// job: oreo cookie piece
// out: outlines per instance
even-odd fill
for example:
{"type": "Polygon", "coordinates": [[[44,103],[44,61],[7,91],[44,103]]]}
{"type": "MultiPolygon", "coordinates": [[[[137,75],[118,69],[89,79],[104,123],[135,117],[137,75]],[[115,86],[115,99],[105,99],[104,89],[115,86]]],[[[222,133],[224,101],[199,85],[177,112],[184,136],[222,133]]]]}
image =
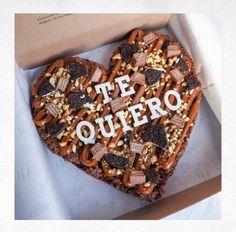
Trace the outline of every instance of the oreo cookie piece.
{"type": "Polygon", "coordinates": [[[127,166],[128,162],[128,158],[121,156],[119,156],[113,153],[109,153],[105,155],[104,156],[104,160],[109,164],[111,168],[116,168],[123,169],[127,166]]]}
{"type": "Polygon", "coordinates": [[[189,68],[185,62],[182,58],[180,58],[178,63],[177,66],[181,72],[185,72],[189,70],[189,68]]]}
{"type": "Polygon", "coordinates": [[[120,52],[122,57],[126,63],[129,62],[132,57],[134,53],[137,53],[139,49],[137,45],[133,44],[129,44],[125,43],[121,45],[120,48],[120,52]]]}
{"type": "Polygon", "coordinates": [[[200,86],[201,85],[200,81],[195,77],[197,76],[192,75],[186,78],[187,84],[188,89],[191,90],[196,88],[200,86]]]}
{"type": "Polygon", "coordinates": [[[153,169],[146,169],[145,168],[144,173],[146,176],[146,180],[151,182],[156,183],[158,182],[159,176],[158,172],[153,169]]]}
{"type": "Polygon", "coordinates": [[[57,120],[54,120],[50,122],[45,125],[45,128],[48,133],[51,133],[49,134],[53,137],[55,137],[65,130],[66,126],[65,123],[61,123],[56,121],[57,120]]]}
{"type": "Polygon", "coordinates": [[[128,132],[123,136],[123,140],[125,143],[129,143],[131,138],[131,132],[130,131],[128,132]]]}
{"type": "Polygon", "coordinates": [[[162,71],[155,69],[146,69],[144,73],[146,80],[147,84],[150,86],[156,84],[160,79],[163,72],[164,71],[162,71]]]}
{"type": "Polygon", "coordinates": [[[71,62],[67,64],[67,68],[72,78],[72,79],[76,79],[82,76],[86,76],[88,73],[87,68],[82,64],[78,62],[71,62]]]}
{"type": "Polygon", "coordinates": [[[72,108],[76,109],[77,110],[78,110],[85,107],[89,107],[90,103],[91,105],[93,101],[92,100],[85,92],[70,92],[68,96],[68,102],[72,108]]]}
{"type": "Polygon", "coordinates": [[[163,50],[164,49],[168,49],[167,48],[171,43],[171,41],[167,40],[165,40],[162,45],[163,50]]]}
{"type": "Polygon", "coordinates": [[[42,84],[39,88],[39,92],[38,93],[40,97],[41,95],[41,97],[46,95],[50,93],[55,90],[55,87],[52,85],[50,83],[48,79],[45,79],[42,84]]]}
{"type": "Polygon", "coordinates": [[[151,127],[146,131],[142,134],[142,139],[147,142],[150,142],[154,144],[163,149],[167,149],[168,147],[168,141],[167,139],[165,130],[163,125],[159,124],[151,127]]]}

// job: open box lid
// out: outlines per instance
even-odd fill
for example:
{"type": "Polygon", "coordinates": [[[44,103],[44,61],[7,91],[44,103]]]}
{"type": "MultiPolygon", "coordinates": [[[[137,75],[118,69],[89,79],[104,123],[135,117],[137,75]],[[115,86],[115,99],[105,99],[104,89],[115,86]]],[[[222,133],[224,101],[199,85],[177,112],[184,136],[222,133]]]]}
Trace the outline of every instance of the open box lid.
{"type": "Polygon", "coordinates": [[[64,56],[74,55],[80,53],[91,50],[104,44],[124,37],[128,32],[137,27],[141,27],[147,29],[157,29],[166,26],[172,14],[15,14],[15,55],[16,61],[21,68],[26,69],[32,68],[44,64],[48,63],[53,59],[64,56]]]}
{"type": "MultiPolygon", "coordinates": [[[[45,64],[58,57],[73,55],[82,52],[87,51],[100,46],[106,43],[123,38],[127,33],[134,28],[139,27],[146,29],[157,29],[168,26],[173,18],[172,14],[16,14],[15,21],[15,49],[16,61],[21,68],[25,69],[32,68],[39,65],[45,64]]],[[[151,205],[119,217],[118,219],[159,219],[193,204],[214,194],[221,190],[221,175],[209,180],[161,200],[151,205]]],[[[207,91],[210,92],[211,99],[215,99],[208,87],[213,83],[206,85],[207,91]]],[[[171,25],[177,26],[176,23],[171,25]]]]}

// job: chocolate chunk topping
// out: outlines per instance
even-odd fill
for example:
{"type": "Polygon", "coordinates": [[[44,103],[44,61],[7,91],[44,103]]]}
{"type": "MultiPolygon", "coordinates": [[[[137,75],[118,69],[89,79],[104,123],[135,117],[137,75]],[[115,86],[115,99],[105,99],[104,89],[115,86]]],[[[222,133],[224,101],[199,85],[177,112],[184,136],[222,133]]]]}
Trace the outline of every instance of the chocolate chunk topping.
{"type": "Polygon", "coordinates": [[[133,172],[132,170],[129,177],[130,181],[130,184],[133,185],[142,184],[146,182],[146,176],[145,176],[143,171],[139,171],[135,170],[133,172]]]}
{"type": "Polygon", "coordinates": [[[105,155],[104,156],[105,161],[109,164],[111,168],[117,168],[122,169],[126,167],[128,163],[128,158],[116,155],[113,153],[109,153],[105,155]]]}
{"type": "Polygon", "coordinates": [[[48,79],[45,79],[39,89],[39,96],[43,96],[49,93],[50,93],[55,90],[55,87],[52,85],[50,83],[48,79]]]}
{"type": "Polygon", "coordinates": [[[57,85],[57,89],[62,90],[60,91],[65,92],[66,89],[69,82],[70,78],[65,76],[62,76],[58,81],[57,85]]]}
{"type": "Polygon", "coordinates": [[[154,169],[146,169],[145,171],[144,169],[144,173],[146,176],[146,181],[149,181],[155,183],[158,181],[159,177],[158,171],[157,173],[154,169]]]}
{"type": "Polygon", "coordinates": [[[144,145],[137,142],[130,142],[130,151],[136,153],[142,154],[143,148],[144,150],[144,145]]]}
{"type": "Polygon", "coordinates": [[[90,103],[91,105],[93,101],[92,100],[85,92],[71,92],[70,94],[69,92],[68,98],[68,102],[71,106],[73,108],[77,110],[82,109],[80,108],[88,107],[90,103]]]}
{"type": "Polygon", "coordinates": [[[201,85],[199,80],[193,75],[191,76],[190,76],[186,78],[187,82],[187,86],[189,90],[195,89],[196,88],[200,86],[201,85]]]}
{"type": "Polygon", "coordinates": [[[145,45],[147,45],[151,43],[157,39],[158,37],[158,35],[153,32],[151,32],[147,33],[143,38],[143,41],[145,45]]]}
{"type": "Polygon", "coordinates": [[[189,68],[185,62],[182,58],[180,58],[178,64],[177,65],[179,69],[181,72],[185,72],[189,70],[189,68]]]}
{"type": "Polygon", "coordinates": [[[125,103],[123,99],[121,98],[116,98],[110,102],[110,104],[111,108],[114,113],[121,109],[125,107],[125,103]]]}
{"type": "Polygon", "coordinates": [[[73,79],[76,79],[82,76],[86,76],[88,73],[87,69],[84,65],[77,62],[70,62],[69,64],[68,62],[67,68],[70,74],[73,79]]]}
{"type": "Polygon", "coordinates": [[[183,73],[177,68],[175,68],[171,70],[170,73],[170,74],[172,78],[175,83],[181,83],[184,77],[183,73]]]}
{"type": "Polygon", "coordinates": [[[136,73],[133,73],[131,77],[131,81],[132,81],[141,85],[144,85],[145,83],[145,75],[139,72],[134,72],[136,73]]]}
{"type": "Polygon", "coordinates": [[[147,84],[150,86],[158,82],[160,79],[163,72],[163,71],[158,70],[154,69],[147,69],[144,73],[146,80],[147,84]]]}
{"type": "Polygon", "coordinates": [[[138,52],[139,49],[137,45],[133,44],[129,44],[125,43],[121,45],[120,48],[120,52],[122,57],[126,63],[129,62],[132,57],[134,53],[138,52]]]}
{"type": "Polygon", "coordinates": [[[62,132],[63,132],[66,127],[67,126],[63,123],[58,122],[55,120],[52,121],[47,124],[46,123],[45,129],[46,129],[48,133],[50,133],[51,136],[55,137],[61,133],[62,132]]]}
{"type": "Polygon", "coordinates": [[[90,71],[89,73],[90,79],[91,77],[90,81],[93,82],[99,82],[100,79],[102,75],[102,72],[100,68],[95,66],[93,66],[90,71]]]}
{"type": "Polygon", "coordinates": [[[147,58],[147,54],[145,53],[135,53],[132,58],[132,59],[134,66],[141,66],[145,65],[147,58]]]}
{"type": "Polygon", "coordinates": [[[105,145],[98,143],[96,143],[96,144],[92,146],[90,150],[93,155],[93,158],[97,160],[98,161],[100,161],[104,154],[107,153],[107,147],[105,145]]]}
{"type": "Polygon", "coordinates": [[[181,54],[181,50],[179,46],[177,45],[169,45],[167,48],[167,58],[175,56],[179,56],[181,54]]]}
{"type": "Polygon", "coordinates": [[[60,110],[58,106],[53,103],[50,103],[46,104],[45,108],[47,109],[49,113],[55,117],[57,117],[57,115],[58,115],[60,110]]]}
{"type": "Polygon", "coordinates": [[[170,120],[170,124],[171,123],[175,125],[180,128],[183,128],[185,123],[185,121],[182,116],[178,115],[179,114],[174,114],[170,120]]]}
{"type": "Polygon", "coordinates": [[[150,127],[147,131],[145,131],[142,135],[142,139],[145,141],[150,142],[154,144],[163,149],[167,149],[168,145],[168,143],[165,130],[164,131],[164,126],[160,124],[150,127]]]}

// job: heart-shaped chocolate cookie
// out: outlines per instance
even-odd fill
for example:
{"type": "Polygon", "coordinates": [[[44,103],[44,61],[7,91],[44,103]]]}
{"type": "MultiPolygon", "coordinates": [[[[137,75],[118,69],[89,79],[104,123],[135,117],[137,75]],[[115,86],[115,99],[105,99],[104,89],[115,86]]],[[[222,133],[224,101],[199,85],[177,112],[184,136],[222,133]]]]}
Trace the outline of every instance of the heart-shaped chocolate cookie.
{"type": "Polygon", "coordinates": [[[77,166],[89,174],[109,184],[122,191],[149,201],[158,200],[163,194],[163,188],[167,181],[168,177],[172,175],[178,160],[183,153],[196,118],[201,96],[201,85],[192,60],[180,44],[168,36],[153,32],[145,32],[140,29],[135,29],[126,41],[122,42],[112,55],[108,73],[102,65],[76,57],[57,60],[41,74],[32,90],[32,98],[33,119],[42,138],[51,150],[77,166]]]}

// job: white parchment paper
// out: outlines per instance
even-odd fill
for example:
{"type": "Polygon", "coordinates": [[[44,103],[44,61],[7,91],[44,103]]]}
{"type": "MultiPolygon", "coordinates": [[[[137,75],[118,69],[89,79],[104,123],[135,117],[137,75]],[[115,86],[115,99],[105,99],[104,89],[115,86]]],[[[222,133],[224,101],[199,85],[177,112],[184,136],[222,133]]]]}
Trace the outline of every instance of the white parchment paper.
{"type": "MultiPolygon", "coordinates": [[[[149,203],[128,195],[117,190],[110,186],[91,177],[60,157],[50,152],[40,138],[32,121],[29,100],[32,82],[45,67],[41,67],[31,70],[22,71],[16,65],[15,98],[15,141],[16,145],[15,156],[15,185],[16,219],[110,219],[144,206],[149,203]]],[[[166,187],[166,192],[165,197],[213,177],[221,173],[221,151],[220,124],[204,97],[200,107],[198,118],[184,155],[181,159],[174,174],[170,179],[166,187]]],[[[118,43],[113,43],[80,55],[81,57],[96,61],[108,66],[109,58],[118,43]]]]}

